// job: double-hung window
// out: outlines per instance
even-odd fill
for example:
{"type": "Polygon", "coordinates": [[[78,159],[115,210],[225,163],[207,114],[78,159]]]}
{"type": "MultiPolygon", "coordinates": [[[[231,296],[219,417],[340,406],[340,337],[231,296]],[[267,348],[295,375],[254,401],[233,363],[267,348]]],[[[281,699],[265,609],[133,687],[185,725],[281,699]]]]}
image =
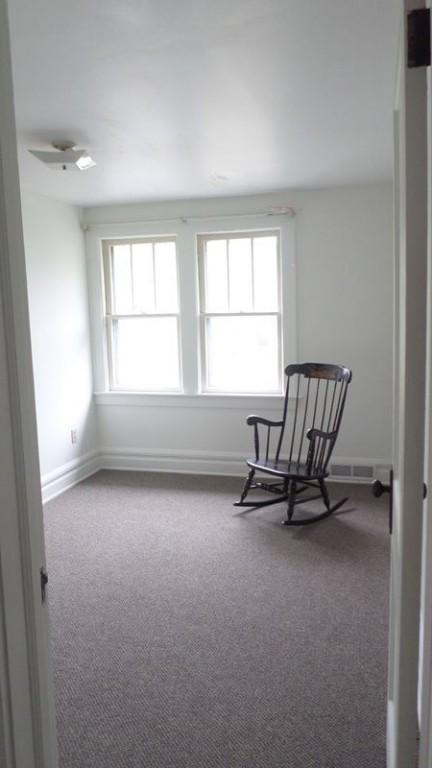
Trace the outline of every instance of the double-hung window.
{"type": "Polygon", "coordinates": [[[262,231],[258,232],[198,235],[200,286],[200,298],[202,381],[203,392],[238,393],[280,393],[282,385],[282,337],[280,267],[280,244],[278,231],[262,231]]]}
{"type": "Polygon", "coordinates": [[[174,237],[128,239],[104,242],[105,310],[110,380],[110,389],[153,392],[167,391],[179,391],[181,387],[179,337],[179,310],[176,244],[174,237]]]}

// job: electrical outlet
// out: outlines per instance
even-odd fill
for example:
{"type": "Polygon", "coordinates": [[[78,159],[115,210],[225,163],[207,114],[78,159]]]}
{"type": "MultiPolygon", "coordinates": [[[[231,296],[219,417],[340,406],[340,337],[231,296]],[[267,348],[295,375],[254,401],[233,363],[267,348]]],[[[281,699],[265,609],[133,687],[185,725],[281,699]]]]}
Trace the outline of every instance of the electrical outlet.
{"type": "Polygon", "coordinates": [[[72,429],[70,435],[71,433],[71,442],[72,444],[76,444],[77,442],[77,431],[76,429],[72,429]]]}

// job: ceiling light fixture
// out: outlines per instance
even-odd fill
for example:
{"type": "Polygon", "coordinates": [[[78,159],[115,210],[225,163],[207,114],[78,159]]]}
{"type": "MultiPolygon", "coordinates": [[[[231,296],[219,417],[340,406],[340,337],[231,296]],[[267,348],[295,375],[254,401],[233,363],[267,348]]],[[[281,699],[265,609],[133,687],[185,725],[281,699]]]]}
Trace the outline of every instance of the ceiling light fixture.
{"type": "Polygon", "coordinates": [[[76,162],[76,166],[81,170],[87,170],[90,168],[94,167],[97,163],[87,154],[83,154],[76,162]]]}
{"type": "Polygon", "coordinates": [[[87,170],[97,165],[91,157],[85,149],[79,150],[75,149],[75,143],[71,142],[52,142],[53,151],[49,150],[29,150],[30,153],[53,170],[61,170],[65,171],[72,170],[87,170]]]}

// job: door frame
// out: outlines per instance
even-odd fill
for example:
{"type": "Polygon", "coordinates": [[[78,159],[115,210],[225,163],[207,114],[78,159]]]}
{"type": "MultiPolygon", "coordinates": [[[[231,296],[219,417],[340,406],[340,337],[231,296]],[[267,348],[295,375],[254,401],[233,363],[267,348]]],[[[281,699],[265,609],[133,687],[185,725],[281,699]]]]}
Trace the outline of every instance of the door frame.
{"type": "MultiPolygon", "coordinates": [[[[0,757],[8,768],[57,768],[57,747],[52,676],[50,667],[47,606],[40,601],[39,568],[45,564],[41,519],[42,511],[30,339],[21,215],[7,13],[7,0],[0,0],[0,307],[2,313],[0,333],[4,338],[4,350],[7,360],[7,384],[11,421],[11,447],[10,458],[13,468],[11,503],[14,507],[14,526],[10,541],[18,556],[14,570],[0,550],[0,757]]],[[[413,584],[408,584],[408,592],[412,591],[413,584]]]]}
{"type": "Polygon", "coordinates": [[[395,320],[394,443],[393,533],[391,547],[387,745],[387,768],[414,768],[417,764],[418,738],[418,707],[420,596],[422,549],[422,523],[424,467],[424,425],[426,329],[427,200],[427,96],[425,67],[408,67],[408,13],[425,5],[420,0],[399,0],[400,18],[400,52],[397,68],[397,87],[395,125],[395,320]]]}
{"type": "MultiPolygon", "coordinates": [[[[427,80],[428,160],[427,166],[428,184],[428,231],[427,264],[427,328],[426,351],[426,382],[425,449],[424,476],[426,485],[429,491],[423,506],[423,533],[422,576],[420,628],[419,691],[418,698],[419,720],[421,737],[419,755],[419,768],[429,768],[432,764],[432,90],[432,81],[431,66],[427,70],[427,80]]],[[[425,5],[430,8],[430,1],[425,5]]]]}
{"type": "Polygon", "coordinates": [[[0,730],[3,752],[0,756],[8,768],[54,768],[58,765],[53,685],[50,664],[48,607],[41,601],[40,568],[45,566],[41,492],[25,260],[22,225],[7,4],[7,0],[0,0],[0,325],[0,358],[3,370],[0,374],[0,405],[3,430],[0,436],[3,463],[10,471],[3,471],[1,492],[2,506],[0,529],[2,536],[0,546],[0,730]]]}

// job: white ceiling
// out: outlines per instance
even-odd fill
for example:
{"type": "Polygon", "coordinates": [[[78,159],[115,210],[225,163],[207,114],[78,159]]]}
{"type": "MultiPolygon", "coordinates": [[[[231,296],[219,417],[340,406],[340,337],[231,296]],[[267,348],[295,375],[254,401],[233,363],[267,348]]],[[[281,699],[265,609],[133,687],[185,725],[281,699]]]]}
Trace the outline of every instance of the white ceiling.
{"type": "Polygon", "coordinates": [[[256,193],[285,188],[335,185],[390,178],[392,161],[392,114],[397,32],[396,3],[391,0],[136,0],[9,0],[20,162],[23,182],[35,191],[82,205],[256,193]],[[92,154],[98,167],[82,173],[53,172],[26,151],[48,147],[52,139],[72,139],[92,154]]]}

